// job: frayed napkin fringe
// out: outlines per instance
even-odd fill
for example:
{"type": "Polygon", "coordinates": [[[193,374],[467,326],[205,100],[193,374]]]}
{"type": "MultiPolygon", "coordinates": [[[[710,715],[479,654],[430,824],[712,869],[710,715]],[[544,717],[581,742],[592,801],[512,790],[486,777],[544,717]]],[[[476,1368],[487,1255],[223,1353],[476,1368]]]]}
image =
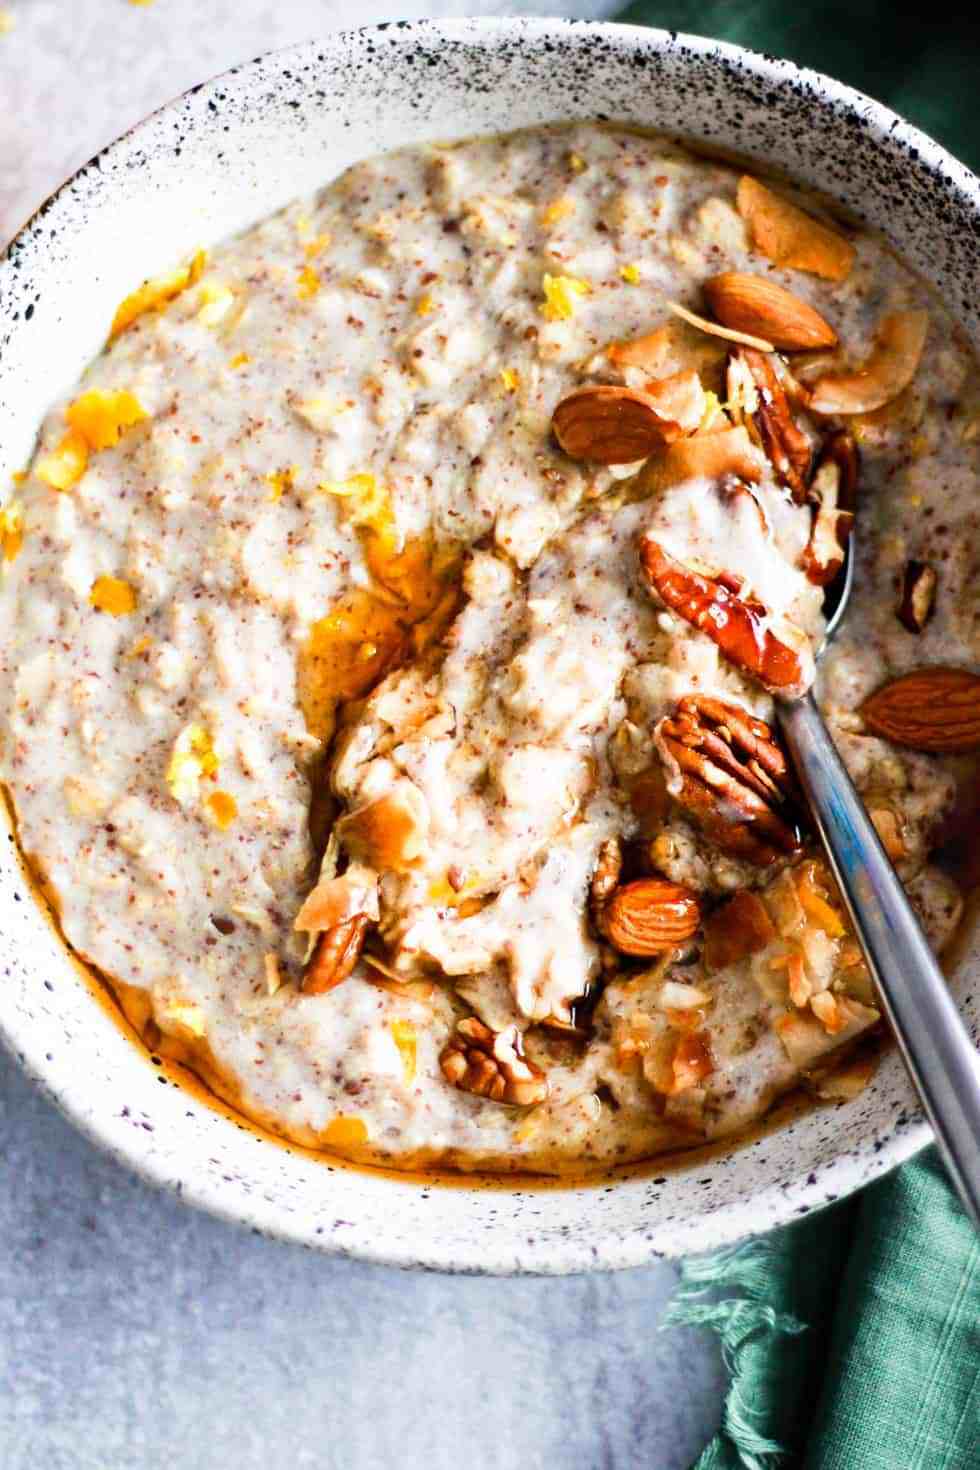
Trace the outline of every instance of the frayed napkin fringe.
{"type": "Polygon", "coordinates": [[[720,1341],[724,1362],[731,1375],[731,1385],[726,1398],[721,1430],[698,1461],[697,1470],[710,1470],[728,1463],[721,1436],[728,1438],[745,1470],[774,1470],[786,1453],[782,1445],[757,1431],[753,1422],[758,1416],[742,1393],[742,1359],[748,1344],[757,1342],[759,1336],[794,1335],[805,1331],[807,1325],[792,1315],[778,1313],[764,1300],[771,1281],[773,1248],[766,1240],[752,1241],[682,1263],[679,1288],[661,1324],[661,1330],[678,1326],[705,1327],[715,1332],[720,1341]],[[720,1289],[726,1293],[720,1300],[702,1300],[720,1289]]]}

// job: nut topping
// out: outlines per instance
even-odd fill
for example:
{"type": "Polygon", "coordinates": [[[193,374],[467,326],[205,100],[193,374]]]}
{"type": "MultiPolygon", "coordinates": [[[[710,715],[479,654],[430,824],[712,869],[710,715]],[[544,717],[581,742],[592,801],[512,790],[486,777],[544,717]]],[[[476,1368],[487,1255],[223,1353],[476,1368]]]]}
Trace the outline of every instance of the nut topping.
{"type": "Polygon", "coordinates": [[[709,696],[691,695],[680,700],[673,715],[659,721],[654,738],[668,772],[668,787],[675,799],[718,847],[758,866],[766,866],[782,857],[796,856],[801,846],[796,821],[794,789],[786,761],[768,725],[734,705],[709,696]]]}
{"type": "Polygon", "coordinates": [[[440,1065],[446,1081],[457,1088],[494,1101],[519,1106],[531,1106],[544,1100],[548,1091],[547,1078],[541,1070],[523,1055],[523,1044],[520,1030],[512,1025],[496,1033],[474,1016],[460,1021],[453,1036],[441,1054],[440,1065]]]}
{"type": "Polygon", "coordinates": [[[929,318],[925,310],[895,312],[881,321],[873,350],[862,366],[851,373],[824,376],[817,381],[812,390],[811,405],[816,413],[833,415],[848,415],[869,413],[879,409],[899,396],[910,384],[917,370],[928,332],[929,318]]]}
{"type": "Polygon", "coordinates": [[[644,459],[680,435],[682,429],[674,421],[661,415],[655,398],[643,391],[621,386],[590,385],[572,392],[560,401],[554,412],[552,426],[558,444],[571,458],[609,465],[625,464],[644,459]]]}
{"type": "Polygon", "coordinates": [[[850,273],[856,253],[852,244],[842,236],[746,174],[740,180],[737,193],[737,209],[749,228],[755,248],[777,265],[811,273],[829,280],[842,281],[850,273]]]}
{"type": "Polygon", "coordinates": [[[776,938],[776,929],[765,906],[755,893],[747,889],[742,889],[714,911],[705,924],[704,964],[708,973],[726,968],[763,949],[776,938]]]}
{"type": "Polygon", "coordinates": [[[766,463],[759,451],[752,443],[744,427],[740,425],[715,432],[701,433],[677,441],[652,458],[639,472],[638,483],[643,492],[649,495],[688,479],[701,477],[717,480],[729,475],[751,482],[759,482],[766,463]]]}
{"type": "Polygon", "coordinates": [[[774,347],[788,351],[809,351],[836,346],[837,334],[816,310],[768,277],[738,272],[725,272],[707,281],[704,289],[711,311],[724,326],[768,340],[774,347]]]}
{"type": "Polygon", "coordinates": [[[708,635],[730,661],[759,680],[771,692],[793,697],[803,693],[813,678],[813,658],[802,642],[797,650],[774,634],[768,610],[760,602],[741,598],[732,587],[733,579],[720,575],[713,579],[693,571],[666,553],[653,538],[643,537],[640,543],[641,565],[651,590],[657,594],[667,607],[708,635]]]}
{"type": "Polygon", "coordinates": [[[916,634],[921,632],[933,614],[937,582],[937,573],[931,565],[911,558],[904,568],[897,614],[899,619],[909,632],[916,634]]]}
{"type": "Polygon", "coordinates": [[[597,907],[605,903],[617,886],[622,868],[622,852],[618,838],[610,838],[603,841],[598,851],[595,869],[591,880],[590,895],[592,904],[597,907]]]}
{"type": "Polygon", "coordinates": [[[596,925],[605,938],[622,953],[635,956],[650,956],[670,951],[694,935],[700,924],[700,908],[696,894],[692,890],[663,878],[652,877],[639,879],[618,887],[596,914],[596,925]]]}
{"type": "Polygon", "coordinates": [[[301,992],[306,995],[323,994],[337,987],[350,976],[360,956],[370,921],[367,915],[360,914],[323,932],[301,982],[301,992]]]}
{"type": "Polygon", "coordinates": [[[735,399],[734,387],[736,382],[748,375],[756,389],[756,404],[749,417],[756,434],[778,478],[790,488],[797,503],[802,505],[806,496],[806,484],[811,462],[811,450],[809,442],[794,420],[785,388],[778,370],[778,358],[744,348],[731,357],[728,373],[730,398],[735,399]]]}
{"type": "Polygon", "coordinates": [[[854,439],[848,431],[840,430],[831,435],[824,444],[817,469],[807,494],[814,506],[814,515],[809,542],[803,554],[802,565],[809,580],[816,585],[826,586],[836,578],[844,563],[847,542],[853,527],[859,460],[854,439]]]}
{"type": "Polygon", "coordinates": [[[401,780],[386,794],[345,816],[335,829],[341,843],[352,856],[363,861],[379,871],[393,870],[399,872],[408,870],[423,853],[428,825],[428,815],[424,798],[418,788],[407,780],[401,780]]]}
{"type": "Polygon", "coordinates": [[[894,743],[922,751],[940,753],[962,753],[980,748],[980,676],[962,669],[940,667],[920,669],[890,681],[869,697],[860,708],[865,724],[872,733],[894,743]]]}
{"type": "Polygon", "coordinates": [[[774,351],[774,344],[767,339],[714,322],[695,313],[675,302],[669,301],[665,304],[676,316],[689,325],[709,335],[740,344],[764,352],[774,351]]]}

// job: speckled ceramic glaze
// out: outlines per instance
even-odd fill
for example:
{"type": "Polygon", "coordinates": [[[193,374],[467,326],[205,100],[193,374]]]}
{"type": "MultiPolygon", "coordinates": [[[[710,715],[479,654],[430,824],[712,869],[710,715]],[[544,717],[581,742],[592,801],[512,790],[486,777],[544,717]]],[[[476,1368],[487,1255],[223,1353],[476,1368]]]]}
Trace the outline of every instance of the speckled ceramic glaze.
{"type": "MultiPolygon", "coordinates": [[[[775,165],[835,197],[889,236],[907,259],[935,283],[974,340],[980,338],[980,184],[940,148],[870,100],[824,77],[710,41],[614,25],[502,21],[410,24],[339,36],[251,63],[197,89],[148,120],[81,170],[29,223],[0,266],[0,484],[27,460],[42,413],[99,349],[115,306],[143,277],[254,222],[363,157],[397,145],[573,118],[609,118],[671,131],[775,165]]],[[[308,1245],[375,1261],[475,1272],[557,1272],[625,1266],[712,1247],[790,1220],[861,1186],[922,1147],[929,1135],[896,1055],[887,1058],[872,1086],[853,1105],[803,1114],[731,1150],[689,1156],[678,1166],[615,1182],[556,1190],[447,1188],[332,1166],[255,1136],[169,1082],[96,1005],[25,885],[10,838],[0,856],[0,1025],[7,1043],[46,1090],[91,1137],[152,1180],[221,1215],[308,1245]]],[[[956,987],[976,1039],[980,947],[976,935],[957,965],[956,987]]]]}

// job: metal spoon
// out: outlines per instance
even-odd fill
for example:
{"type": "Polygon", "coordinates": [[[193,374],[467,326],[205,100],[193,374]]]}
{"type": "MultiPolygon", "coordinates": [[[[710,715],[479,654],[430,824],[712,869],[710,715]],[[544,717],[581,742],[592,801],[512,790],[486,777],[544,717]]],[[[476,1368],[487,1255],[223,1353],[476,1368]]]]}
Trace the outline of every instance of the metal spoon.
{"type": "MultiPolygon", "coordinates": [[[[980,1229],[980,1056],[974,1047],[913,909],[830,737],[813,696],[809,692],[800,699],[779,703],[779,720],[788,747],[881,1000],[959,1196],[975,1225],[980,1229]]],[[[854,580],[854,542],[851,538],[843,572],[828,592],[828,621],[824,640],[816,652],[819,659],[842,621],[854,580]]]]}

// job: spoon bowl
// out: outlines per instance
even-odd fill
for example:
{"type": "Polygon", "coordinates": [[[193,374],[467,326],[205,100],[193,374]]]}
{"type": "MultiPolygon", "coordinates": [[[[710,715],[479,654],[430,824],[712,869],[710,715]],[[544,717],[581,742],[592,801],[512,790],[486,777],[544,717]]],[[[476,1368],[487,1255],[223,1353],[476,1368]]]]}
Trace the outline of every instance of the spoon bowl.
{"type": "MultiPolygon", "coordinates": [[[[831,738],[812,693],[779,704],[779,723],[881,1002],[963,1205],[980,1229],[980,1059],[912,906],[831,738]]],[[[827,590],[827,623],[815,656],[819,660],[843,621],[854,582],[855,540],[849,539],[841,572],[827,590]]]]}

